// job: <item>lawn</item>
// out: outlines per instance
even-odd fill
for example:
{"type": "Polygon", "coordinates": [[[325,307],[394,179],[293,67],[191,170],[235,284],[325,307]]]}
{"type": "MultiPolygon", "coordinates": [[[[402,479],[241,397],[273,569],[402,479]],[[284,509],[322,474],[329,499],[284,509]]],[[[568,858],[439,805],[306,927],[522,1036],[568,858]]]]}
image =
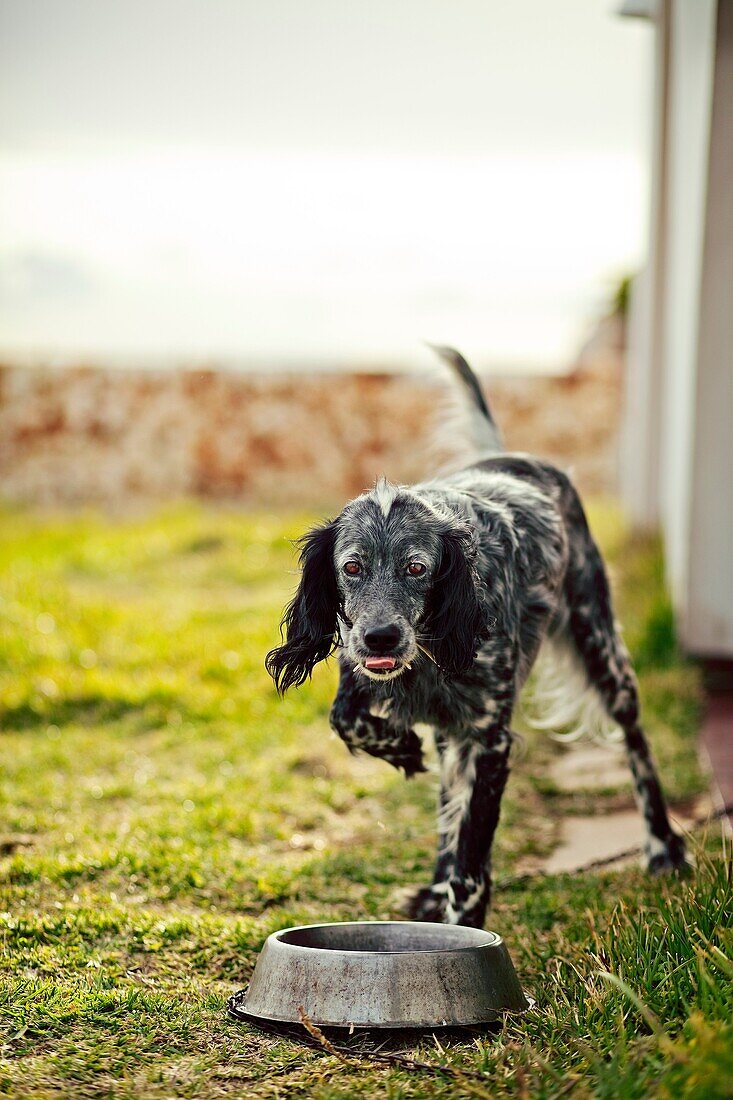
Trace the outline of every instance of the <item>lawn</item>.
{"type": "MultiPolygon", "coordinates": [[[[423,1039],[408,1052],[423,1068],[332,1055],[252,1030],[227,1018],[225,999],[246,982],[266,934],[288,923],[398,916],[393,898],[400,886],[425,881],[433,859],[435,776],[406,781],[378,760],[351,757],[328,730],[327,714],[334,685],[334,669],[319,668],[311,685],[279,701],[263,670],[262,658],[276,636],[281,605],[294,584],[292,539],[310,518],[189,507],[142,518],[42,517],[7,510],[0,520],[0,738],[3,756],[0,813],[0,1095],[20,1097],[376,1097],[733,1097],[733,975],[729,860],[714,826],[697,848],[697,874],[688,881],[653,881],[636,868],[515,881],[498,888],[489,924],[504,935],[535,1008],[490,1035],[423,1039]]],[[[597,505],[591,519],[613,563],[620,616],[640,674],[648,728],[672,802],[689,800],[704,787],[694,748],[699,706],[698,673],[677,655],[657,544],[630,540],[613,506],[597,505]]],[[[556,842],[559,815],[592,809],[599,813],[630,799],[630,788],[569,796],[547,781],[547,766],[559,749],[548,737],[532,736],[514,766],[497,841],[495,869],[498,880],[538,866],[556,842]]]]}

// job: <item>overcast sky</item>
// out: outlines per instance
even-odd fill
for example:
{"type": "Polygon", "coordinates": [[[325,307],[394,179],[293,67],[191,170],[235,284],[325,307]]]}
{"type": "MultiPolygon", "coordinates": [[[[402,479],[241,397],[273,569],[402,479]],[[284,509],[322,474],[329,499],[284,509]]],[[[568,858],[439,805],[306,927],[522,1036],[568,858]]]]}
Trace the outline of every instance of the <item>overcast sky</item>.
{"type": "Polygon", "coordinates": [[[615,16],[608,0],[368,0],[0,0],[0,345],[7,350],[128,356],[218,356],[241,360],[408,361],[422,339],[456,342],[486,365],[551,364],[567,359],[615,278],[640,262],[645,232],[647,112],[651,29],[615,16]]]}

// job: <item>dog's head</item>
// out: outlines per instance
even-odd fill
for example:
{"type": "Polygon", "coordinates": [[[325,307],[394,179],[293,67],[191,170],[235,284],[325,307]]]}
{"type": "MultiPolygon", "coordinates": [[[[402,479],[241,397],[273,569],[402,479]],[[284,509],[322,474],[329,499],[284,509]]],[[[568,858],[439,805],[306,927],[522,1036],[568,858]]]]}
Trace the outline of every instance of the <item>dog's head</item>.
{"type": "Polygon", "coordinates": [[[282,620],[285,642],[267,655],[266,666],[281,693],[306,681],[316,664],[342,643],[349,663],[365,676],[377,680],[396,678],[427,652],[446,675],[456,675],[470,667],[487,626],[475,564],[476,548],[473,530],[449,512],[433,509],[413,493],[379,482],[374,490],[352,501],[335,520],[308,532],[301,541],[301,578],[299,587],[282,620]]]}

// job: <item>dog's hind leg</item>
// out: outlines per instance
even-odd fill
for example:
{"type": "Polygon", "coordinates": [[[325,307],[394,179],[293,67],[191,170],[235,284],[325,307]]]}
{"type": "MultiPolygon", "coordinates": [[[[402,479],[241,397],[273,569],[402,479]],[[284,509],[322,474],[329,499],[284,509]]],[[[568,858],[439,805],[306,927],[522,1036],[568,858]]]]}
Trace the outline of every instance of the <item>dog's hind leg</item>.
{"type": "Polygon", "coordinates": [[[584,666],[591,685],[596,689],[609,716],[622,730],[635,788],[635,795],[644,819],[647,833],[646,852],[648,867],[653,873],[686,867],[685,845],[682,838],[672,830],[662,789],[647,741],[641,726],[637,684],[629,656],[614,622],[609,584],[601,556],[589,534],[585,532],[583,538],[572,554],[565,587],[569,612],[568,631],[584,666]]]}
{"type": "Polygon", "coordinates": [[[340,683],[330,714],[330,724],[353,754],[360,750],[385,761],[398,769],[402,769],[407,777],[426,770],[422,759],[422,743],[413,729],[395,724],[390,720],[389,698],[380,701],[374,698],[367,682],[360,678],[342,663],[340,667],[340,683]]]}

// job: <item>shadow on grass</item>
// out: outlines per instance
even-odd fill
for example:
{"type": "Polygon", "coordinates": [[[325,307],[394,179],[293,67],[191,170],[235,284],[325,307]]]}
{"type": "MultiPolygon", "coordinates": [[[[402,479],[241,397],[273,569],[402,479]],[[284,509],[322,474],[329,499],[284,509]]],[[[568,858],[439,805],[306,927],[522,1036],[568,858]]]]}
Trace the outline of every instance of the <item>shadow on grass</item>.
{"type": "MultiPolygon", "coordinates": [[[[445,1049],[472,1043],[477,1037],[486,1040],[498,1037],[502,1032],[503,1020],[478,1026],[440,1026],[416,1028],[376,1028],[356,1027],[352,1028],[325,1026],[318,1028],[328,1043],[345,1056],[368,1056],[380,1052],[401,1052],[412,1050],[435,1035],[439,1037],[440,1045],[445,1049]]],[[[264,1021],[249,1015],[242,1009],[232,1008],[237,997],[232,997],[228,1009],[230,1017],[245,1026],[264,1033],[328,1052],[328,1047],[318,1040],[302,1025],[264,1021]]]]}
{"type": "Polygon", "coordinates": [[[60,699],[43,700],[27,699],[14,706],[0,708],[0,732],[14,732],[44,730],[51,724],[59,727],[70,726],[86,726],[91,727],[135,717],[141,725],[148,728],[165,724],[167,714],[173,708],[185,710],[180,700],[174,695],[155,693],[138,700],[111,696],[107,693],[93,692],[70,696],[60,699]]]}

